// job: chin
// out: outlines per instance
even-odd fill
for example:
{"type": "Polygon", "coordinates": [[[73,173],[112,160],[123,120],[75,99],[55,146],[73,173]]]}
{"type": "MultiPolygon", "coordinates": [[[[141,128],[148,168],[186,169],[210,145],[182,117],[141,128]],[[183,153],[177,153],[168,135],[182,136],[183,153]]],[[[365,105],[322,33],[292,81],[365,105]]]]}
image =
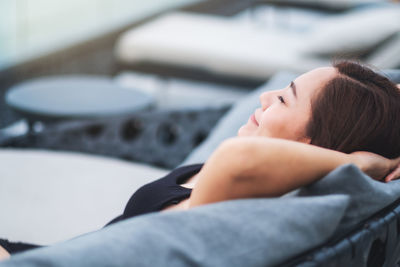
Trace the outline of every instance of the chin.
{"type": "Polygon", "coordinates": [[[245,126],[243,126],[240,128],[239,129],[237,133],[237,135],[238,137],[245,136],[245,132],[246,132],[245,126]]]}
{"type": "Polygon", "coordinates": [[[245,124],[244,126],[241,127],[238,131],[237,135],[238,137],[253,136],[255,135],[255,133],[247,128],[245,124]]]}

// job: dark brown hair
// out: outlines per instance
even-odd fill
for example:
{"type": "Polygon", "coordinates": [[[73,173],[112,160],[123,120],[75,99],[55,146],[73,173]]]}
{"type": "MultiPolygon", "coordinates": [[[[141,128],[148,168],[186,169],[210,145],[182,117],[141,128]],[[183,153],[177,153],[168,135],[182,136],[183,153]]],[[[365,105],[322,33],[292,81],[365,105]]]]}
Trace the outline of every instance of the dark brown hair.
{"type": "Polygon", "coordinates": [[[319,93],[313,97],[311,105],[311,117],[306,128],[306,134],[311,140],[311,144],[347,153],[358,151],[367,151],[376,153],[389,158],[400,156],[400,91],[396,85],[383,76],[376,73],[369,68],[354,62],[343,61],[333,64],[339,74],[326,83],[319,93]]]}

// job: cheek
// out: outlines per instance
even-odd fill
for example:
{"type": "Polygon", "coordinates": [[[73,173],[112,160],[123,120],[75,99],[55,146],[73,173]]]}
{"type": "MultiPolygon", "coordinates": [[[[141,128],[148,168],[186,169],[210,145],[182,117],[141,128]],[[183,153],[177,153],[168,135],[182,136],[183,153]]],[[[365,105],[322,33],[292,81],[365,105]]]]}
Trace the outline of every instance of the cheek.
{"type": "Polygon", "coordinates": [[[303,136],[304,128],[303,119],[293,112],[286,110],[280,110],[279,112],[269,113],[265,112],[262,117],[260,126],[258,130],[258,135],[266,136],[270,137],[281,138],[292,140],[297,140],[303,136]]]}
{"type": "Polygon", "coordinates": [[[262,117],[258,130],[259,135],[263,135],[273,137],[279,137],[286,131],[285,128],[285,121],[284,123],[285,116],[282,116],[282,114],[278,115],[270,116],[266,116],[267,114],[266,115],[262,117]]]}

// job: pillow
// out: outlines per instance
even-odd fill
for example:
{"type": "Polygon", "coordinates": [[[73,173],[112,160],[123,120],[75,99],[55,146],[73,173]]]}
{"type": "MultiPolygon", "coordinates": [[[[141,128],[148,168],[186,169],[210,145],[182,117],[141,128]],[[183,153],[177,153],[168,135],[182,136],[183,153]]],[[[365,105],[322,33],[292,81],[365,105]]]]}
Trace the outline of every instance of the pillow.
{"type": "Polygon", "coordinates": [[[396,83],[400,83],[400,69],[386,69],[388,70],[384,70],[380,71],[381,74],[385,76],[392,81],[396,83]]]}
{"type": "Polygon", "coordinates": [[[326,196],[340,194],[350,196],[350,201],[347,207],[344,215],[338,227],[334,234],[342,234],[355,226],[361,221],[366,219],[373,214],[392,203],[400,197],[400,179],[389,183],[378,182],[366,175],[353,165],[345,165],[336,169],[320,180],[307,186],[301,188],[292,195],[297,196],[326,196]]]}
{"type": "Polygon", "coordinates": [[[141,216],[124,221],[98,231],[50,247],[38,249],[16,255],[9,261],[0,263],[1,267],[10,266],[127,266],[176,266],[273,266],[298,253],[311,248],[328,239],[335,229],[348,203],[348,197],[340,195],[325,197],[304,197],[281,199],[255,199],[231,201],[201,207],[188,211],[158,213],[141,216]]]}

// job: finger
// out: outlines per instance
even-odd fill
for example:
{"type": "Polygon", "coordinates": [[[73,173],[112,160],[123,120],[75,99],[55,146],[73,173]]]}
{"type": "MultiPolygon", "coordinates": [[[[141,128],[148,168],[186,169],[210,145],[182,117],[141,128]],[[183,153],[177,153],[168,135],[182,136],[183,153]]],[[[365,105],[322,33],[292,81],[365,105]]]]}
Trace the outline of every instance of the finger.
{"type": "Polygon", "coordinates": [[[385,182],[389,182],[396,178],[395,177],[395,176],[400,165],[398,161],[400,160],[400,157],[393,159],[390,160],[390,173],[385,176],[384,179],[385,182]]]}
{"type": "Polygon", "coordinates": [[[396,170],[392,171],[390,174],[385,177],[385,182],[389,182],[393,180],[395,177],[397,168],[396,170]]]}
{"type": "Polygon", "coordinates": [[[385,182],[387,183],[393,180],[394,178],[394,173],[393,172],[391,173],[385,177],[385,182]]]}
{"type": "Polygon", "coordinates": [[[385,181],[388,182],[393,180],[399,177],[400,173],[399,175],[400,169],[400,165],[399,165],[393,169],[385,178],[385,181]]]}
{"type": "Polygon", "coordinates": [[[385,182],[389,182],[396,179],[400,177],[400,166],[399,166],[394,170],[387,176],[386,175],[385,182]]]}

